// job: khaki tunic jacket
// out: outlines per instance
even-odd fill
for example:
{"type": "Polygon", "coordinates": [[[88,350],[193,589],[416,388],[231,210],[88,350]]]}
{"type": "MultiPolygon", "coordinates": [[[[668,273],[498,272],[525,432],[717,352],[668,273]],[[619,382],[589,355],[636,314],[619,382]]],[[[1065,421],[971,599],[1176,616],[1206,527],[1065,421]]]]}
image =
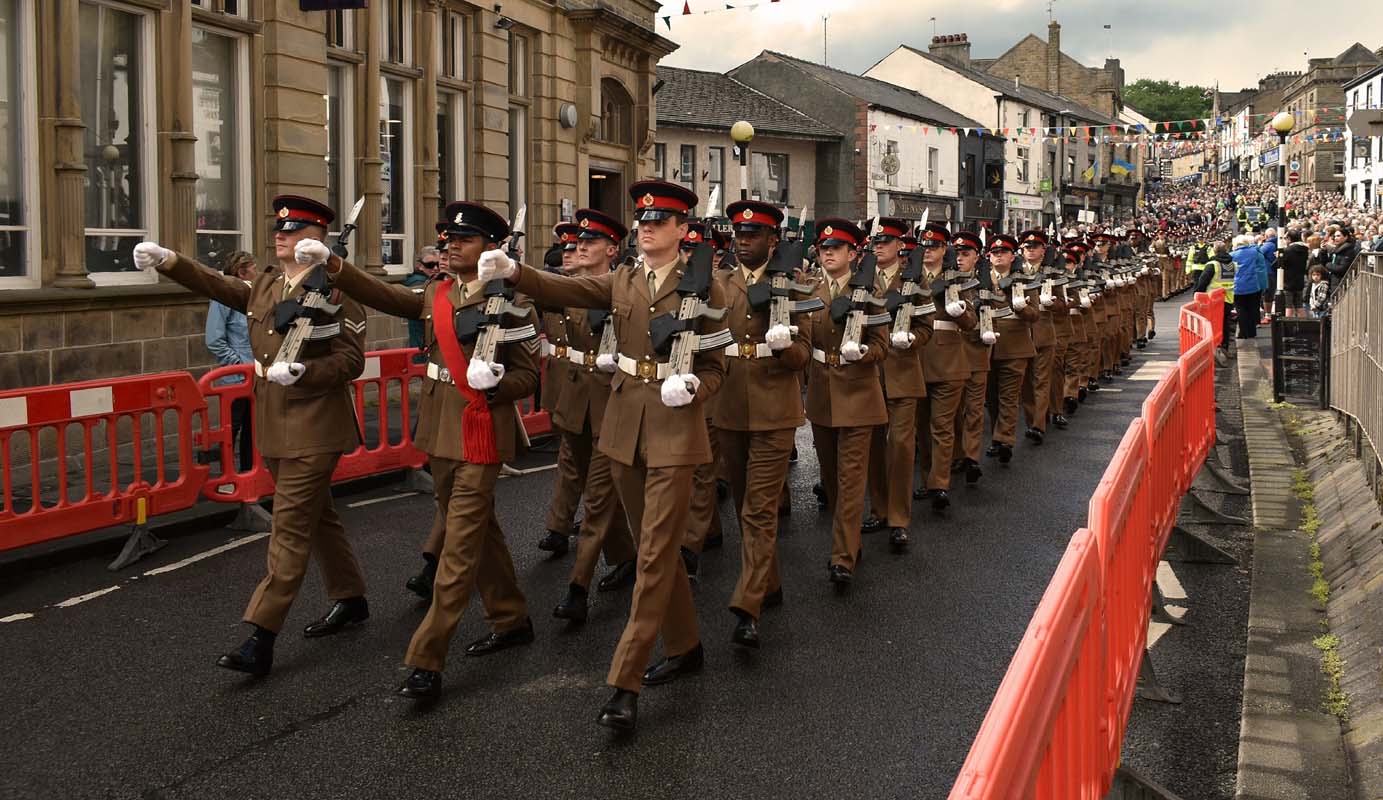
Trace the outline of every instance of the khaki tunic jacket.
{"type": "Polygon", "coordinates": [[[890,345],[887,325],[865,328],[864,342],[869,349],[860,360],[852,363],[842,362],[839,357],[839,348],[844,331],[844,326],[837,326],[831,318],[829,310],[831,300],[828,284],[823,279],[813,290],[814,295],[821,298],[828,308],[812,313],[811,336],[815,348],[824,352],[827,364],[813,359],[808,369],[806,416],[815,425],[837,428],[848,427],[865,427],[887,423],[888,418],[878,367],[890,345]]]}
{"type": "MultiPolygon", "coordinates": [[[[592,331],[586,309],[568,308],[562,312],[563,340],[567,346],[586,355],[580,364],[572,362],[569,357],[551,356],[547,366],[549,376],[553,374],[554,362],[564,362],[560,387],[554,382],[554,390],[560,393],[554,412],[553,421],[559,428],[574,433],[583,433],[588,417],[593,437],[600,436],[613,375],[595,367],[594,361],[598,353],[602,337],[592,331]]],[[[605,324],[614,324],[613,319],[607,319],[605,324]]]]}
{"type": "Polygon", "coordinates": [[[933,383],[963,381],[968,379],[972,371],[965,347],[963,331],[974,329],[978,324],[978,314],[973,304],[967,301],[965,312],[959,317],[951,317],[944,308],[939,308],[933,318],[933,333],[922,349],[922,368],[926,381],[933,383]],[[956,323],[958,330],[934,328],[937,321],[956,323]]]}
{"type": "MultiPolygon", "coordinates": [[[[706,351],[695,355],[692,370],[701,383],[690,404],[677,408],[666,407],[661,400],[661,380],[630,375],[621,370],[614,373],[599,442],[600,451],[623,465],[633,466],[640,456],[640,437],[644,437],[644,463],[649,468],[710,464],[712,457],[704,404],[719,390],[725,372],[723,351],[706,351]]],[[[609,308],[613,313],[619,354],[654,368],[667,359],[654,351],[649,330],[650,320],[664,313],[677,314],[682,300],[675,290],[683,274],[680,264],[660,284],[656,297],[650,297],[643,269],[619,269],[605,275],[569,277],[550,274],[522,265],[513,284],[545,306],[584,308],[609,308]]],[[[725,308],[724,294],[719,284],[712,279],[708,304],[711,308],[725,308]]],[[[701,319],[700,333],[709,334],[725,328],[725,322],[701,319]]]]}
{"type": "MultiPolygon", "coordinates": [[[[931,318],[915,318],[911,330],[916,339],[910,348],[903,350],[892,347],[890,342],[880,366],[884,391],[886,399],[922,398],[926,396],[926,389],[922,353],[933,332],[931,328],[931,318]]],[[[890,291],[902,289],[901,266],[894,273],[892,280],[878,296],[884,296],[890,291]]]]}
{"type": "MultiPolygon", "coordinates": [[[[545,367],[541,372],[541,407],[554,415],[559,406],[561,393],[568,384],[568,375],[571,363],[564,358],[549,358],[545,367]]],[[[566,315],[564,311],[552,311],[541,309],[542,332],[548,344],[555,348],[562,348],[570,345],[565,319],[566,315]]]]}
{"type": "MultiPolygon", "coordinates": [[[[307,368],[296,384],[284,387],[257,375],[252,378],[255,401],[254,431],[257,449],[264,458],[288,458],[354,451],[361,440],[349,384],[363,372],[365,314],[359,303],[343,297],[331,324],[339,324],[336,334],[304,343],[297,360],[307,368]]],[[[174,254],[157,269],[193,291],[246,314],[252,355],[263,373],[273,363],[284,338],[274,330],[274,308],[280,301],[303,296],[301,283],[285,297],[285,275],[276,265],[263,269],[250,284],[211,269],[186,256],[174,254]]]]}
{"type": "Polygon", "coordinates": [[[994,360],[1007,360],[1028,359],[1036,356],[1036,349],[1033,342],[1032,327],[1040,318],[1036,299],[1030,296],[1028,305],[1022,311],[1015,311],[1013,315],[995,320],[995,330],[999,337],[994,346],[993,355],[994,360]]]}
{"type": "MultiPolygon", "coordinates": [[[[511,461],[526,448],[526,438],[515,402],[534,393],[538,385],[538,347],[536,339],[521,343],[500,344],[496,357],[505,367],[505,374],[496,387],[486,393],[495,431],[497,452],[501,461],[511,461]]],[[[342,269],[332,277],[338,287],[364,304],[391,315],[425,321],[424,337],[429,363],[445,367],[432,320],[435,297],[442,284],[440,280],[429,280],[422,294],[415,294],[407,288],[377,280],[350,264],[342,261],[342,269]]],[[[427,455],[454,461],[464,461],[462,415],[469,402],[455,383],[424,378],[422,386],[414,444],[427,455]]],[[[487,300],[481,292],[461,301],[461,282],[453,282],[449,297],[455,309],[483,304],[487,300]]],[[[532,312],[527,319],[506,316],[505,327],[519,327],[537,321],[532,312]]],[[[474,342],[462,345],[469,359],[474,342]]],[[[465,375],[455,375],[453,381],[466,381],[465,375]]],[[[524,305],[523,298],[515,298],[515,304],[524,305]]]]}
{"type": "MultiPolygon", "coordinates": [[[[812,319],[810,314],[793,315],[792,322],[799,330],[788,348],[763,358],[727,357],[724,382],[716,396],[713,423],[716,428],[737,431],[765,431],[798,428],[805,420],[801,386],[804,368],[811,362],[812,338],[812,319]]],[[[743,270],[718,270],[715,279],[723,291],[728,312],[726,319],[737,347],[752,350],[763,341],[769,325],[769,311],[751,309],[743,270]]],[[[771,282],[771,277],[765,272],[760,282],[771,282]]]]}

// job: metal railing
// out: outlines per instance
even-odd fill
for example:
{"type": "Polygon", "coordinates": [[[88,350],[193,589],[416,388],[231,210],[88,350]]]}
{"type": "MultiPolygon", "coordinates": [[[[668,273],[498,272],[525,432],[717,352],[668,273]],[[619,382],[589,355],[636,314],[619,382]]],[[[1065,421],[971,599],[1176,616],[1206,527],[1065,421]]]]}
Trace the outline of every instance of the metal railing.
{"type": "Polygon", "coordinates": [[[1368,472],[1376,494],[1380,487],[1380,446],[1383,442],[1383,252],[1361,252],[1331,297],[1330,407],[1345,416],[1355,455],[1365,460],[1370,466],[1368,472]]]}

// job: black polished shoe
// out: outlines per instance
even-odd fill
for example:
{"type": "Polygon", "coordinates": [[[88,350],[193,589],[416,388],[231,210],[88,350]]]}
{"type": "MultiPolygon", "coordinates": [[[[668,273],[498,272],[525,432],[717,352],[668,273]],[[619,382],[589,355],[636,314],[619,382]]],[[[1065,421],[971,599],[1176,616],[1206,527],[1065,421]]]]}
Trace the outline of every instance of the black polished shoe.
{"type": "Polygon", "coordinates": [[[1079,386],[1077,394],[1077,399],[1080,403],[1084,403],[1086,401],[1088,394],[1088,389],[1084,386],[1079,386]]]}
{"type": "Polygon", "coordinates": [[[437,558],[429,554],[424,554],[425,563],[420,573],[409,578],[406,582],[406,589],[414,593],[424,600],[431,600],[437,567],[437,558]]]}
{"type": "Polygon", "coordinates": [[[516,646],[529,644],[534,641],[534,630],[530,618],[520,626],[506,631],[497,633],[493,632],[467,646],[465,652],[466,656],[486,656],[516,646]]]}
{"type": "Polygon", "coordinates": [[[703,551],[717,549],[723,547],[724,539],[723,535],[719,535],[714,537],[707,537],[704,541],[702,547],[703,551]]]}
{"type": "Polygon", "coordinates": [[[890,547],[894,553],[899,553],[904,552],[907,548],[910,540],[906,529],[899,527],[893,527],[890,532],[890,547]]]}
{"type": "Polygon", "coordinates": [[[951,463],[950,470],[951,473],[955,473],[964,469],[965,465],[965,458],[954,458],[951,463]]]}
{"type": "Polygon", "coordinates": [[[1145,349],[1147,345],[1146,339],[1140,339],[1136,341],[1135,346],[1140,350],[1145,349]]]}
{"type": "Polygon", "coordinates": [[[983,476],[983,471],[978,462],[971,459],[966,459],[965,476],[965,480],[968,485],[975,485],[983,476]]]}
{"type": "Polygon", "coordinates": [[[818,483],[813,485],[812,491],[817,501],[818,510],[825,510],[829,507],[829,502],[827,494],[822,484],[818,483]]]}
{"type": "Polygon", "coordinates": [[[757,621],[751,616],[746,613],[735,611],[739,619],[732,634],[732,643],[744,647],[756,649],[760,648],[760,636],[757,621]]]}
{"type": "Polygon", "coordinates": [[[1025,433],[1025,437],[1037,445],[1041,445],[1045,439],[1045,435],[1043,431],[1034,427],[1029,427],[1025,433]]]}
{"type": "Polygon", "coordinates": [[[1147,333],[1146,340],[1150,340],[1156,337],[1156,329],[1149,329],[1147,333]]]}
{"type": "Polygon", "coordinates": [[[694,582],[699,581],[699,555],[685,547],[680,547],[680,554],[686,571],[690,580],[694,582]]]}
{"type": "Polygon", "coordinates": [[[666,657],[646,670],[642,678],[642,684],[649,686],[665,684],[684,676],[700,672],[704,664],[704,651],[702,646],[699,642],[694,648],[680,655],[666,657]]]}
{"type": "Polygon", "coordinates": [[[766,609],[782,606],[784,600],[783,591],[780,585],[780,588],[765,595],[760,608],[766,609]]]}
{"type": "Polygon", "coordinates": [[[886,521],[875,515],[871,514],[861,522],[861,533],[871,533],[887,528],[886,521]]]}
{"type": "Polygon", "coordinates": [[[633,558],[614,566],[597,584],[597,590],[601,592],[610,592],[634,585],[636,578],[636,562],[633,558]]]}
{"type": "Polygon", "coordinates": [[[621,689],[617,689],[612,697],[602,708],[597,721],[601,726],[618,730],[626,731],[635,729],[637,718],[637,693],[621,689]]]}
{"type": "Polygon", "coordinates": [[[538,544],[538,549],[559,556],[565,555],[569,550],[569,537],[563,534],[548,530],[538,544]]]}
{"type": "Polygon", "coordinates": [[[1067,397],[1064,401],[1066,415],[1072,415],[1077,412],[1079,405],[1077,398],[1071,397],[1067,397]]]}
{"type": "Polygon", "coordinates": [[[925,487],[918,487],[912,491],[912,497],[914,501],[919,501],[924,499],[928,496],[925,487]]]}
{"type": "Polygon", "coordinates": [[[1086,388],[1091,393],[1100,391],[1101,386],[1098,380],[1092,378],[1087,381],[1086,388]]]}
{"type": "Polygon", "coordinates": [[[441,672],[432,671],[416,668],[399,688],[396,694],[414,700],[431,700],[440,696],[441,688],[441,672]]]}
{"type": "Polygon", "coordinates": [[[369,616],[368,606],[364,597],[355,597],[336,601],[323,617],[306,626],[303,634],[305,638],[316,638],[338,633],[352,625],[363,623],[369,616]]]}
{"type": "Polygon", "coordinates": [[[799,456],[798,450],[795,444],[792,449],[790,454],[789,463],[797,463],[799,456]]]}
{"type": "Polygon", "coordinates": [[[933,491],[931,497],[931,507],[933,512],[939,514],[945,511],[950,506],[949,493],[945,490],[938,489],[933,491]]]}
{"type": "Polygon", "coordinates": [[[1123,372],[1122,366],[1125,364],[1121,363],[1114,366],[1111,371],[1113,375],[1118,376],[1122,376],[1123,372]]]}
{"type": "Polygon", "coordinates": [[[243,643],[239,649],[221,656],[216,664],[223,668],[256,676],[268,675],[271,671],[273,659],[273,650],[276,634],[256,626],[255,632],[243,643]]]}
{"type": "Polygon", "coordinates": [[[1063,414],[1056,414],[1052,416],[1051,421],[1058,429],[1066,430],[1069,425],[1069,420],[1063,414]]]}
{"type": "Polygon", "coordinates": [[[571,584],[565,596],[553,610],[553,617],[563,619],[578,623],[584,623],[588,616],[588,591],[579,585],[571,584]]]}
{"type": "Polygon", "coordinates": [[[1001,464],[1007,464],[1012,460],[1013,452],[1013,446],[995,441],[991,445],[986,451],[986,455],[990,457],[997,457],[1001,464]]]}
{"type": "Polygon", "coordinates": [[[853,580],[853,576],[850,569],[842,565],[832,564],[829,568],[828,574],[830,582],[839,586],[845,586],[850,584],[853,580]]]}

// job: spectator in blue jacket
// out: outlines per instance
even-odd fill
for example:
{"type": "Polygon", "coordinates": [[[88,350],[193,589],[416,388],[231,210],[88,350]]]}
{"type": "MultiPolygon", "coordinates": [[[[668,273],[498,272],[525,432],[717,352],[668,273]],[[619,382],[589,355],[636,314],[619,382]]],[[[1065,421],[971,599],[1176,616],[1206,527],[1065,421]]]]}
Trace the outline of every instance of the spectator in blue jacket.
{"type": "Polygon", "coordinates": [[[1237,339],[1255,338],[1260,316],[1263,293],[1268,285],[1268,268],[1262,252],[1256,245],[1252,236],[1241,235],[1234,238],[1231,256],[1236,266],[1234,282],[1234,305],[1238,320],[1237,339]]]}
{"type": "Polygon", "coordinates": [[[1270,307],[1271,299],[1277,290],[1276,261],[1278,253],[1278,236],[1275,228],[1267,228],[1264,232],[1264,239],[1258,248],[1263,255],[1267,268],[1268,279],[1264,286],[1261,301],[1265,315],[1270,307]]]}
{"type": "MultiPolygon", "coordinates": [[[[222,366],[253,363],[246,315],[213,300],[209,304],[205,333],[206,346],[222,366]]],[[[248,396],[231,401],[232,440],[238,443],[239,455],[239,471],[246,472],[253,468],[253,439],[251,401],[248,396]]],[[[237,278],[249,285],[257,268],[253,256],[246,251],[233,251],[223,259],[223,274],[237,278]]],[[[217,384],[222,386],[244,383],[246,378],[237,375],[223,379],[217,384]]]]}

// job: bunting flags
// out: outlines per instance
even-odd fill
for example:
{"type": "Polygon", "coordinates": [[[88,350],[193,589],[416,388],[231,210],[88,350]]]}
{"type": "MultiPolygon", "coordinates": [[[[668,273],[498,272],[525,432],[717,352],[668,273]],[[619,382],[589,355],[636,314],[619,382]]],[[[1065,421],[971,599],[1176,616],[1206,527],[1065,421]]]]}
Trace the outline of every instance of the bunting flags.
{"type": "MultiPolygon", "coordinates": [[[[697,0],[698,10],[693,10],[691,6],[691,0],[684,0],[681,16],[700,15],[719,13],[730,11],[741,10],[754,11],[766,1],[764,0],[744,5],[737,5],[721,2],[713,3],[697,0]]],[[[668,29],[672,29],[671,16],[661,17],[668,29]]],[[[776,4],[781,0],[766,0],[770,4],[776,4]]]]}

